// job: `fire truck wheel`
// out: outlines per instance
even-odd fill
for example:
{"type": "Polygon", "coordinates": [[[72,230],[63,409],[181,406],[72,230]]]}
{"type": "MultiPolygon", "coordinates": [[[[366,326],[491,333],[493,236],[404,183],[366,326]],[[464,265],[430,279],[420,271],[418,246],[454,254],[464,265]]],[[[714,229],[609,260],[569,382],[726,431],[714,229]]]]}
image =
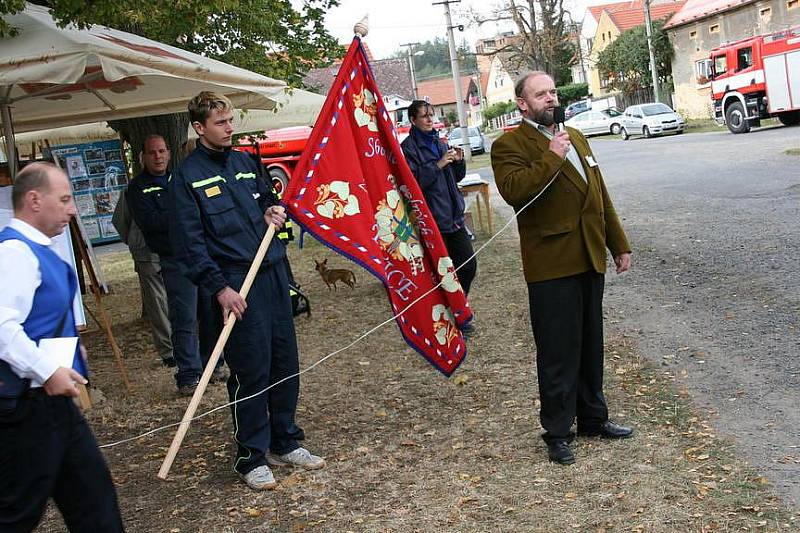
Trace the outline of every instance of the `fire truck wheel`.
{"type": "Polygon", "coordinates": [[[730,131],[735,134],[750,132],[750,125],[746,118],[743,106],[740,102],[734,102],[727,108],[725,115],[727,125],[730,131]]]}
{"type": "Polygon", "coordinates": [[[627,141],[630,137],[627,131],[623,126],[620,131],[621,139],[627,141]]]}
{"type": "Polygon", "coordinates": [[[781,123],[787,126],[792,126],[800,124],[800,111],[794,111],[792,112],[785,112],[778,115],[778,118],[781,123]]]}
{"type": "Polygon", "coordinates": [[[269,169],[269,174],[275,191],[279,197],[282,197],[283,193],[288,185],[288,176],[282,169],[275,167],[269,169]]]}

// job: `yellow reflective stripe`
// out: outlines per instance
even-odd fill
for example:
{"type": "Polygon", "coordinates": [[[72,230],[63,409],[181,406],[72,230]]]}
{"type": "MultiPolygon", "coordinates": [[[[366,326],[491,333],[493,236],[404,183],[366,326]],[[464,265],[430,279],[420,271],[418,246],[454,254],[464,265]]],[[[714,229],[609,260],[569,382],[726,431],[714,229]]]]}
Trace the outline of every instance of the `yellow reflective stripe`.
{"type": "Polygon", "coordinates": [[[255,179],[257,174],[253,173],[238,173],[234,176],[237,180],[242,179],[255,179]]]}
{"type": "Polygon", "coordinates": [[[215,177],[208,178],[200,181],[192,182],[192,188],[198,188],[203,187],[212,183],[219,182],[226,182],[225,178],[218,176],[213,176],[215,177]]]}
{"type": "Polygon", "coordinates": [[[163,188],[159,186],[156,186],[148,188],[142,190],[142,193],[147,193],[163,190],[163,188]]]}

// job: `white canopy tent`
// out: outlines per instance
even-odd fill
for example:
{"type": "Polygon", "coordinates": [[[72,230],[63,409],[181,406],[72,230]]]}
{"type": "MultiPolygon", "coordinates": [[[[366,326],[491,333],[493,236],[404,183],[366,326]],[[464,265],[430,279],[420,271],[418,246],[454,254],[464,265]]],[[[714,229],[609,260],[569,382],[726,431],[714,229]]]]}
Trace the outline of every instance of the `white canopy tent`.
{"type": "Polygon", "coordinates": [[[183,111],[189,99],[205,89],[226,94],[239,109],[274,109],[285,97],[286,83],[141,37],[102,26],[80,30],[71,25],[60,29],[46,8],[27,3],[23,12],[2,17],[19,31],[16,36],[0,39],[0,110],[10,163],[14,164],[14,132],[33,131],[63,126],[183,111]]]}
{"type": "MultiPolygon", "coordinates": [[[[313,126],[325,99],[323,96],[295,88],[291,93],[281,98],[279,107],[271,111],[257,109],[239,110],[234,114],[236,133],[259,132],[291,126],[313,126]]],[[[32,145],[41,146],[46,140],[53,146],[117,139],[119,135],[104,122],[94,123],[16,134],[17,153],[22,157],[30,156],[32,145]]],[[[188,138],[193,139],[197,137],[191,125],[188,129],[188,138]]]]}

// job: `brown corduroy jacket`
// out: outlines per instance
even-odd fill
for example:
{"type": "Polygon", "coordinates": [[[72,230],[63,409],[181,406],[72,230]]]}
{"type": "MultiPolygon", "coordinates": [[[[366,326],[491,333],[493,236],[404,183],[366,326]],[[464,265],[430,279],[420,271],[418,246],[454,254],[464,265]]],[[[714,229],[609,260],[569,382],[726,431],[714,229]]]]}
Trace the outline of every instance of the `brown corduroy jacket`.
{"type": "Polygon", "coordinates": [[[498,138],[491,146],[491,158],[496,184],[502,196],[518,213],[518,224],[525,279],[528,283],[560,278],[593,270],[599,273],[606,273],[606,247],[614,256],[632,251],[603,181],[599,166],[590,166],[586,156],[594,158],[586,138],[576,129],[567,128],[573,148],[580,156],[589,183],[569,164],[549,149],[549,139],[524,120],[520,126],[498,138]],[[520,213],[519,210],[542,190],[557,172],[559,176],[536,201],[520,213]]]}

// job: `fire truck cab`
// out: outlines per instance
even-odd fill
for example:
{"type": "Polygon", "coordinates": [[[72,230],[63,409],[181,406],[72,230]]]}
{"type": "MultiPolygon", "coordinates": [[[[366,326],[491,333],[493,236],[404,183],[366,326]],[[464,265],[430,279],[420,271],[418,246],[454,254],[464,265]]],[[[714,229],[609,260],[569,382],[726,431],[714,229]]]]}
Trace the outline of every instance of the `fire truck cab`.
{"type": "Polygon", "coordinates": [[[761,119],[776,117],[785,125],[800,125],[800,26],[789,29],[764,36],[758,36],[725,44],[711,51],[712,73],[711,77],[712,97],[715,120],[721,124],[726,124],[732,133],[746,133],[753,127],[759,126],[761,119]]]}

